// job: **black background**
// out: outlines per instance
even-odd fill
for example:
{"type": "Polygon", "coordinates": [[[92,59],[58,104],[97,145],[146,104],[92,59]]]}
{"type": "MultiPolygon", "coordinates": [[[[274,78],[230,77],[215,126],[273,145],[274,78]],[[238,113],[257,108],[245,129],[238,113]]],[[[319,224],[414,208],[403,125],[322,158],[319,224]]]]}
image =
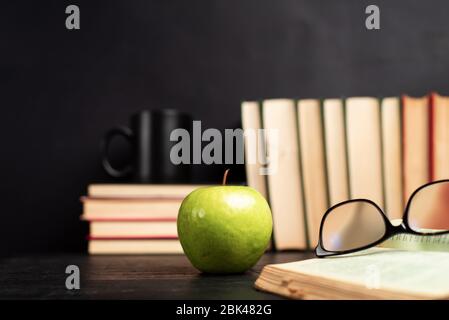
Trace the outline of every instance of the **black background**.
{"type": "MultiPolygon", "coordinates": [[[[0,55],[1,159],[0,254],[18,254],[26,252],[84,251],[86,226],[79,222],[80,209],[79,196],[85,193],[87,184],[98,181],[111,181],[102,170],[99,160],[99,141],[107,129],[118,124],[127,124],[129,115],[141,109],[174,108],[190,112],[196,120],[203,120],[203,128],[213,127],[221,129],[239,127],[241,100],[281,97],[335,97],[353,95],[397,95],[403,93],[422,95],[431,90],[449,94],[449,2],[443,1],[277,0],[205,0],[61,1],[2,1],[0,24],[0,55]],[[368,31],[365,27],[365,6],[376,3],[381,9],[381,31],[368,31]],[[66,30],[65,25],[65,7],[70,4],[79,5],[81,12],[81,30],[66,30]]],[[[219,181],[223,167],[196,167],[195,182],[219,181]]],[[[244,181],[243,171],[241,167],[235,170],[234,181],[244,181]]],[[[126,161],[126,145],[117,144],[117,153],[123,152],[121,161],[126,161]]]]}

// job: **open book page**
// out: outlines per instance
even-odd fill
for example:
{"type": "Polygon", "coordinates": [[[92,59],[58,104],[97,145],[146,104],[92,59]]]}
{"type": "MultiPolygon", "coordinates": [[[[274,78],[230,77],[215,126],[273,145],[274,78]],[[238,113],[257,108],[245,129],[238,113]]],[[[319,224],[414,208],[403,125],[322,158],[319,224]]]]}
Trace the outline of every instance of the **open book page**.
{"type": "Polygon", "coordinates": [[[403,234],[399,234],[382,243],[378,246],[386,248],[393,248],[407,250],[414,250],[437,251],[442,251],[449,252],[449,234],[441,235],[428,235],[424,236],[420,235],[403,234]]]}
{"type": "MultiPolygon", "coordinates": [[[[437,235],[424,235],[402,234],[397,234],[391,238],[381,243],[379,247],[400,249],[407,250],[413,250],[436,251],[449,251],[449,234],[437,235]]],[[[395,219],[390,222],[396,226],[400,225],[402,223],[402,219],[395,219]]],[[[435,231],[437,230],[428,230],[428,232],[435,231]]]]}
{"type": "Polygon", "coordinates": [[[367,250],[349,255],[315,259],[276,265],[275,267],[286,271],[325,278],[336,281],[341,281],[363,286],[374,289],[382,289],[400,292],[414,293],[431,297],[438,297],[449,296],[449,253],[424,251],[405,251],[393,249],[377,248],[367,250]]]}

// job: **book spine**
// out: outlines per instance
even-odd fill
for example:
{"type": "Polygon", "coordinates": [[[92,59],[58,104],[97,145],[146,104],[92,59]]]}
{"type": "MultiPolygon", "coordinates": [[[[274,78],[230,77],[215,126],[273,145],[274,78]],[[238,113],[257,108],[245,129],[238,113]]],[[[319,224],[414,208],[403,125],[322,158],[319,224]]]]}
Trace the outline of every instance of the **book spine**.
{"type": "Polygon", "coordinates": [[[405,156],[406,154],[407,143],[405,138],[406,134],[406,123],[405,119],[406,105],[405,100],[406,102],[406,97],[403,93],[400,98],[401,110],[401,119],[402,127],[401,125],[402,147],[402,171],[403,169],[402,175],[403,195],[402,195],[404,205],[407,201],[407,194],[406,187],[407,183],[405,171],[406,166],[406,162],[407,160],[405,156]]]}
{"type": "Polygon", "coordinates": [[[399,99],[399,122],[400,142],[400,146],[401,146],[400,150],[401,172],[400,181],[401,185],[402,193],[403,194],[399,195],[401,197],[402,209],[406,208],[405,207],[404,194],[405,194],[404,187],[404,152],[403,147],[405,139],[404,138],[404,130],[403,111],[404,107],[403,104],[403,100],[400,96],[399,99]]]}
{"type": "MultiPolygon", "coordinates": [[[[308,227],[309,223],[307,215],[307,211],[305,197],[305,186],[303,174],[304,171],[303,168],[304,167],[302,159],[301,140],[301,136],[298,121],[296,121],[296,134],[298,138],[297,140],[299,171],[301,173],[300,177],[301,197],[303,200],[301,204],[302,206],[304,230],[305,242],[305,248],[311,249],[310,236],[310,231],[308,227]]],[[[300,112],[299,108],[295,107],[295,119],[299,119],[300,115],[301,110],[300,112]]],[[[298,106],[299,99],[294,99],[295,106],[298,106]]]]}
{"type": "Polygon", "coordinates": [[[350,181],[351,181],[350,167],[349,160],[349,137],[348,133],[349,129],[348,130],[347,108],[347,99],[349,98],[342,97],[343,109],[343,113],[344,133],[345,153],[346,163],[347,181],[348,199],[351,199],[351,195],[353,191],[351,185],[350,181]]]}
{"type": "Polygon", "coordinates": [[[325,188],[326,200],[327,198],[326,208],[329,208],[331,204],[329,186],[329,174],[327,165],[328,161],[328,156],[326,148],[326,136],[325,129],[324,108],[324,99],[320,97],[319,102],[319,106],[321,129],[321,133],[323,141],[322,144],[324,163],[324,173],[326,189],[325,188]]]}
{"type": "MultiPolygon", "coordinates": [[[[263,115],[263,100],[258,100],[259,118],[261,129],[265,129],[265,125],[263,115]]],[[[268,176],[264,174],[263,178],[263,182],[265,187],[265,194],[267,202],[270,204],[270,208],[271,208],[270,191],[268,185],[268,176]]],[[[261,140],[263,144],[264,162],[266,160],[268,149],[266,138],[264,135],[261,140]]],[[[270,242],[267,248],[267,251],[275,251],[275,247],[274,238],[272,234],[270,241],[270,242]]]]}
{"type": "Polygon", "coordinates": [[[109,236],[105,237],[93,236],[87,236],[87,241],[98,240],[110,241],[117,240],[178,240],[178,236],[168,235],[160,235],[156,236],[109,236]]]}
{"type": "Polygon", "coordinates": [[[436,97],[436,93],[432,91],[429,95],[429,169],[430,181],[434,181],[435,179],[435,144],[434,146],[435,138],[435,119],[436,97]]]}
{"type": "Polygon", "coordinates": [[[95,201],[105,201],[112,202],[116,201],[125,202],[160,202],[164,201],[171,202],[182,202],[185,197],[179,196],[181,197],[167,196],[116,196],[112,197],[98,196],[84,196],[80,197],[80,202],[95,201]]]}
{"type": "Polygon", "coordinates": [[[175,218],[111,218],[91,218],[82,216],[81,215],[80,220],[84,221],[93,222],[118,222],[116,223],[123,222],[175,222],[178,220],[175,218]]]}

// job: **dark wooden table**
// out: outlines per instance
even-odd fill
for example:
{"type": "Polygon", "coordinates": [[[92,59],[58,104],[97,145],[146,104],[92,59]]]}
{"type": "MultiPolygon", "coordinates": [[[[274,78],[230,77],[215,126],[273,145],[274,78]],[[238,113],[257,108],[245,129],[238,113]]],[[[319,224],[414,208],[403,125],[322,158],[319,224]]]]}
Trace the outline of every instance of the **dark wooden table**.
{"type": "Polygon", "coordinates": [[[269,253],[265,254],[255,267],[246,273],[237,275],[208,275],[202,274],[192,267],[184,255],[155,256],[104,256],[70,255],[32,256],[3,259],[0,263],[0,299],[280,299],[277,296],[257,291],[253,287],[254,282],[264,265],[268,264],[295,261],[313,257],[312,253],[269,253]],[[65,286],[66,277],[65,270],[68,265],[77,265],[80,270],[81,286],[80,290],[67,290],[65,286]]]}

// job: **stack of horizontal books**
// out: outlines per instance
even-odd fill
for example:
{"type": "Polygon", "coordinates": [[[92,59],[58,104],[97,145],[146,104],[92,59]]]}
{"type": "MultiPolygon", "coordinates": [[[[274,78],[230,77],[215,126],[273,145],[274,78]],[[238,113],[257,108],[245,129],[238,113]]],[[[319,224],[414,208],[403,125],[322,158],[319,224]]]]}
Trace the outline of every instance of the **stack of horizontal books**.
{"type": "Polygon", "coordinates": [[[366,198],[376,202],[392,220],[401,218],[407,200],[416,188],[431,181],[449,178],[449,98],[434,93],[417,98],[404,95],[396,97],[356,97],[328,99],[271,99],[260,102],[242,102],[242,122],[244,130],[259,131],[267,128],[255,147],[249,144],[249,135],[245,135],[245,150],[247,159],[254,158],[250,153],[264,154],[266,158],[261,161],[246,162],[248,184],[261,192],[268,200],[272,210],[274,225],[273,237],[276,249],[311,249],[317,245],[321,219],[330,206],[349,199],[366,198]],[[277,136],[271,136],[269,132],[277,132],[277,136]],[[271,174],[262,175],[263,171],[271,174]]]}
{"type": "Polygon", "coordinates": [[[178,240],[176,219],[181,202],[188,194],[199,186],[191,185],[152,185],[120,184],[93,184],[88,187],[88,195],[81,198],[83,205],[83,212],[82,219],[89,222],[90,229],[88,250],[90,254],[159,254],[182,253],[182,248],[178,240]]]}

